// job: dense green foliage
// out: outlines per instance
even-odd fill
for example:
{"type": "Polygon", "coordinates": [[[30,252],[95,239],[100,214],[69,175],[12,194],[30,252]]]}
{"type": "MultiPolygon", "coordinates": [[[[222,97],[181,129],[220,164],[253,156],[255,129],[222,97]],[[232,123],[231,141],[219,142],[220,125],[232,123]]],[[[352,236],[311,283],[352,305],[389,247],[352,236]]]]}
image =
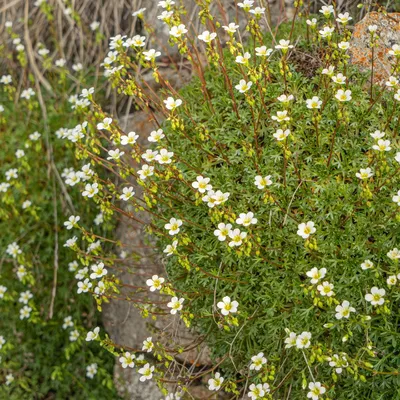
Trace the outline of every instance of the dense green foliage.
{"type": "Polygon", "coordinates": [[[0,386],[0,399],[41,399],[50,397],[58,399],[105,399],[116,398],[112,380],[113,357],[85,342],[86,330],[98,324],[98,313],[91,297],[76,294],[75,274],[68,266],[74,259],[63,246],[70,235],[63,225],[75,207],[83,214],[83,219],[92,224],[97,212],[86,204],[77,202],[77,196],[69,192],[59,176],[66,167],[77,167],[81,163],[74,162],[73,153],[70,148],[56,138],[55,133],[59,128],[76,122],[70,117],[71,109],[62,88],[54,86],[58,92],[57,99],[45,96],[47,120],[43,118],[42,111],[37,100],[14,102],[14,86],[10,84],[2,88],[0,102],[4,107],[4,112],[0,114],[0,126],[3,143],[0,153],[0,182],[10,183],[10,187],[0,194],[0,246],[1,260],[0,285],[8,288],[0,300],[0,334],[6,342],[1,349],[0,379],[4,382],[7,375],[12,375],[15,381],[0,386]],[[19,301],[21,293],[29,290],[33,296],[26,305],[32,309],[29,319],[20,320],[20,310],[25,305],[19,301]],[[96,362],[100,368],[93,380],[86,377],[86,366],[96,362]],[[19,245],[21,253],[14,259],[6,250],[13,241],[19,245]],[[15,168],[18,172],[18,178],[5,180],[6,172],[15,168]],[[63,329],[64,319],[71,315],[74,326],[63,329]],[[75,330],[79,331],[79,339],[70,342],[70,333],[75,330]],[[20,265],[25,266],[26,273],[20,280],[17,275],[20,265]],[[19,159],[16,155],[17,150],[24,150],[24,155],[19,159]],[[21,205],[28,199],[32,204],[24,209],[21,205]],[[36,131],[42,135],[36,138],[31,136],[36,131]]]}
{"type": "MultiPolygon", "coordinates": [[[[171,282],[188,297],[186,306],[194,317],[193,324],[208,336],[213,354],[218,359],[230,355],[222,365],[225,377],[238,378],[252,356],[262,351],[272,365],[280,365],[275,382],[287,379],[278,392],[283,396],[291,386],[291,399],[304,399],[301,382],[308,373],[302,352],[285,348],[286,328],[295,333],[312,332],[311,347],[306,351],[317,381],[331,382],[329,396],[336,399],[393,399],[400,395],[399,388],[399,295],[398,286],[388,287],[385,279],[399,273],[398,260],[390,260],[386,253],[400,245],[399,207],[392,199],[400,188],[399,163],[394,157],[398,144],[399,122],[398,105],[390,91],[376,87],[371,101],[366,76],[339,60],[336,71],[347,75],[347,88],[352,90],[352,100],[342,104],[333,97],[339,87],[318,70],[312,80],[297,72],[289,56],[286,89],[279,56],[269,63],[269,76],[262,74],[262,62],[253,63],[247,72],[253,82],[251,95],[236,93],[233,101],[226,85],[226,78],[215,65],[210,66],[205,75],[209,102],[199,79],[178,93],[184,105],[165,125],[164,132],[180,173],[169,180],[168,190],[174,194],[166,206],[160,205],[158,228],[163,231],[165,222],[174,217],[183,220],[176,254],[168,258],[167,269],[171,282]],[[209,178],[214,190],[231,193],[226,203],[210,208],[190,185],[200,175],[209,178]],[[246,231],[247,237],[241,246],[230,248],[227,240],[221,243],[213,233],[221,222],[246,231]],[[322,297],[305,273],[315,267],[327,269],[325,280],[334,284],[334,297],[322,297]],[[237,317],[227,323],[226,317],[215,315],[216,304],[225,295],[239,302],[237,317]],[[270,118],[286,108],[291,119],[282,128],[292,131],[286,141],[277,141],[273,135],[281,125],[270,118]],[[348,367],[338,378],[324,357],[347,352],[348,367]],[[373,286],[386,289],[386,305],[375,308],[363,298],[373,286]],[[392,151],[382,152],[371,149],[376,141],[369,135],[377,130],[384,131],[391,142],[392,151]],[[335,320],[335,308],[346,299],[357,310],[349,319],[335,320]],[[308,221],[315,222],[316,232],[307,241],[297,234],[298,224],[308,221]],[[250,212],[258,219],[257,224],[244,228],[234,223],[240,214],[250,212]],[[272,185],[261,191],[254,185],[255,175],[271,175],[272,185]],[[305,100],[317,95],[323,101],[321,110],[308,110],[305,100]],[[359,170],[369,166],[375,175],[365,181],[355,177],[359,170]],[[294,95],[294,100],[286,105],[276,100],[283,93],[294,95]],[[360,266],[368,258],[376,267],[363,271],[360,266]],[[237,106],[237,114],[232,110],[235,102],[237,106]]],[[[225,52],[225,66],[233,83],[243,79],[243,70],[225,52]]],[[[160,235],[161,248],[171,244],[171,237],[160,235]]],[[[297,44],[297,51],[310,52],[305,40],[297,44]]],[[[255,49],[247,49],[253,57],[255,49]]]]}

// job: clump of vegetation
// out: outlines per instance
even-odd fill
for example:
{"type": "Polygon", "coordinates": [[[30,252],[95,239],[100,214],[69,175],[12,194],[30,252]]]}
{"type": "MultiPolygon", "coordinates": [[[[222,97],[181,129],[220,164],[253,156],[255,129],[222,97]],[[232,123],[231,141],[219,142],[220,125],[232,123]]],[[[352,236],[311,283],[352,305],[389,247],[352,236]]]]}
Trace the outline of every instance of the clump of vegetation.
{"type": "MultiPolygon", "coordinates": [[[[74,85],[66,75],[66,69],[51,71],[48,76],[54,95],[43,92],[30,75],[31,83],[26,88],[20,89],[18,70],[26,71],[24,50],[20,47],[15,58],[9,57],[8,61],[16,63],[17,68],[9,68],[0,79],[0,129],[4,143],[0,151],[0,228],[3,233],[0,238],[0,311],[1,315],[0,340],[0,399],[13,399],[72,398],[81,399],[98,398],[102,399],[117,398],[112,379],[113,357],[86,342],[86,331],[100,322],[92,299],[75,295],[75,276],[80,268],[76,259],[63,245],[69,237],[69,225],[64,224],[72,213],[79,212],[86,223],[91,226],[90,231],[101,233],[107,231],[107,226],[101,225],[102,218],[98,210],[78,201],[78,196],[70,191],[63,179],[68,179],[72,168],[79,169],[83,166],[82,162],[75,161],[72,149],[58,138],[62,133],[64,125],[79,120],[71,114],[68,92],[74,85]]],[[[14,42],[19,42],[10,25],[9,30],[14,42]]]]}

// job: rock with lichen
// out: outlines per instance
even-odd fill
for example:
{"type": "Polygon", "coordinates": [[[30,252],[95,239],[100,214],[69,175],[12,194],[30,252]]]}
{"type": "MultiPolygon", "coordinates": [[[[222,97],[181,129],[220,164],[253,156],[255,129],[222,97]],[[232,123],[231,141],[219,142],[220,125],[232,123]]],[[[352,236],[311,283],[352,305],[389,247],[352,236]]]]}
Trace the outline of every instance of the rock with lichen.
{"type": "Polygon", "coordinates": [[[360,22],[355,25],[351,41],[350,48],[351,63],[357,66],[363,71],[372,70],[372,58],[373,60],[373,81],[377,84],[383,84],[391,74],[391,57],[388,53],[394,44],[400,44],[400,13],[390,13],[386,14],[375,12],[371,12],[364,17],[360,22]],[[368,27],[372,25],[378,26],[376,32],[378,36],[377,45],[372,51],[371,44],[371,37],[368,27]]]}

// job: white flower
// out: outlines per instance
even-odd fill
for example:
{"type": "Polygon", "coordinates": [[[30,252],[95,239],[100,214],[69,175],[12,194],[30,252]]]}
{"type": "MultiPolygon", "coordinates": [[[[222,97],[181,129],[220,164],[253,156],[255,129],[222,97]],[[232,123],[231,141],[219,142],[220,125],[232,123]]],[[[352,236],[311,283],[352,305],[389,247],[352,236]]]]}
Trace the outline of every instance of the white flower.
{"type": "Polygon", "coordinates": [[[343,73],[338,73],[340,74],[334,75],[331,77],[332,81],[333,81],[337,84],[344,85],[346,82],[347,77],[342,74],[343,73]]]}
{"type": "Polygon", "coordinates": [[[135,365],[134,361],[135,357],[136,356],[128,352],[125,352],[124,355],[119,358],[119,361],[124,369],[128,367],[132,369],[135,365]]]}
{"type": "Polygon", "coordinates": [[[251,81],[247,82],[243,79],[234,87],[241,93],[244,93],[248,91],[251,87],[253,83],[251,81]]]}
{"type": "Polygon", "coordinates": [[[3,85],[7,85],[11,83],[12,81],[12,76],[10,75],[2,75],[0,79],[0,83],[5,84],[3,85]]]}
{"type": "Polygon", "coordinates": [[[162,14],[156,17],[160,20],[165,21],[172,17],[173,15],[173,11],[164,11],[161,13],[162,14]]]}
{"type": "Polygon", "coordinates": [[[399,84],[399,80],[394,76],[390,76],[388,81],[385,82],[386,86],[390,87],[394,87],[398,85],[399,84]]]}
{"type": "Polygon", "coordinates": [[[239,27],[239,25],[237,25],[234,23],[229,23],[228,26],[223,26],[223,29],[227,32],[231,34],[235,33],[236,31],[239,27]]]}
{"type": "Polygon", "coordinates": [[[85,279],[86,275],[87,277],[88,272],[88,268],[86,267],[81,269],[80,269],[75,276],[76,279],[81,280],[85,279]]]}
{"type": "Polygon", "coordinates": [[[289,335],[285,340],[285,348],[290,348],[296,346],[297,338],[297,337],[296,333],[292,332],[288,332],[289,334],[289,335]]]}
{"type": "Polygon", "coordinates": [[[319,269],[315,267],[305,273],[310,279],[311,277],[311,284],[316,284],[319,280],[324,278],[326,275],[327,270],[324,268],[319,269]]]}
{"type": "Polygon", "coordinates": [[[255,8],[250,10],[250,13],[256,16],[256,17],[260,17],[261,15],[265,13],[265,8],[259,7],[255,7],[255,8]]]}
{"type": "Polygon", "coordinates": [[[385,301],[384,297],[386,293],[385,289],[380,289],[376,287],[371,287],[371,292],[365,295],[365,300],[369,302],[374,306],[379,305],[383,305],[385,301]]]}
{"type": "Polygon", "coordinates": [[[96,286],[94,292],[96,293],[94,294],[100,295],[104,294],[104,293],[106,289],[105,284],[104,285],[103,281],[99,281],[96,286]]]}
{"type": "Polygon", "coordinates": [[[169,32],[170,35],[177,38],[181,37],[183,35],[189,31],[186,29],[185,25],[181,24],[178,26],[173,26],[169,32]]]}
{"type": "Polygon", "coordinates": [[[1,183],[0,184],[0,193],[6,193],[8,189],[9,189],[11,185],[9,183],[3,182],[1,183]]]}
{"type": "Polygon", "coordinates": [[[396,275],[392,275],[388,277],[386,283],[387,281],[388,286],[391,286],[396,285],[397,281],[397,279],[396,275]]]}
{"type": "Polygon", "coordinates": [[[32,308],[26,305],[20,309],[20,318],[21,320],[26,319],[28,319],[32,310],[32,308]]]}
{"type": "Polygon", "coordinates": [[[72,342],[77,341],[77,339],[78,339],[80,335],[79,331],[75,330],[74,330],[70,332],[69,340],[72,342]]]}
{"type": "Polygon", "coordinates": [[[160,164],[169,164],[172,162],[171,158],[173,157],[174,153],[172,152],[168,152],[168,150],[164,148],[162,149],[161,149],[159,153],[155,158],[159,163],[160,164]]]}
{"type": "Polygon", "coordinates": [[[149,353],[153,350],[154,346],[153,342],[152,341],[152,337],[149,337],[143,341],[143,344],[142,351],[147,351],[149,353]]]}
{"type": "Polygon", "coordinates": [[[8,254],[15,259],[18,255],[22,253],[22,252],[19,246],[16,242],[12,242],[14,243],[9,244],[6,249],[6,253],[8,254]]]}
{"type": "Polygon", "coordinates": [[[377,31],[378,27],[377,25],[369,25],[368,27],[368,31],[372,33],[375,33],[377,31]]]}
{"type": "Polygon", "coordinates": [[[357,174],[356,172],[356,177],[362,180],[368,179],[369,178],[373,176],[373,172],[372,174],[371,168],[367,168],[365,169],[360,169],[360,170],[357,174]]]}
{"type": "Polygon", "coordinates": [[[109,157],[107,157],[107,160],[119,160],[121,156],[122,156],[126,153],[120,151],[119,149],[114,149],[116,150],[109,150],[108,153],[109,157]]]}
{"type": "Polygon", "coordinates": [[[243,243],[243,239],[245,239],[247,235],[247,233],[246,232],[242,232],[238,229],[234,229],[234,230],[229,231],[229,236],[232,240],[228,243],[230,247],[239,246],[243,243]]]}
{"type": "Polygon", "coordinates": [[[258,189],[263,189],[267,186],[273,185],[272,184],[271,176],[270,175],[263,177],[258,175],[255,178],[254,184],[256,185],[258,189]]]}
{"type": "Polygon", "coordinates": [[[3,346],[6,342],[6,341],[3,336],[0,336],[0,348],[1,350],[3,346]]]}
{"type": "Polygon", "coordinates": [[[171,245],[167,245],[163,252],[167,254],[167,256],[169,256],[173,255],[176,250],[178,242],[176,239],[171,245]]]}
{"type": "Polygon", "coordinates": [[[94,221],[95,225],[99,225],[103,223],[104,221],[104,217],[102,213],[100,213],[95,217],[94,221]]]}
{"type": "Polygon", "coordinates": [[[88,292],[91,287],[92,287],[92,283],[90,282],[88,278],[86,278],[83,282],[81,281],[77,283],[78,288],[77,292],[78,294],[83,293],[84,293],[88,292]]]}
{"type": "Polygon", "coordinates": [[[132,16],[139,16],[143,15],[143,14],[146,9],[147,8],[140,8],[140,9],[132,13],[132,16]]]}
{"type": "Polygon", "coordinates": [[[98,367],[96,363],[93,363],[86,367],[86,376],[91,379],[95,378],[94,377],[97,373],[97,367],[98,367]]]}
{"type": "Polygon", "coordinates": [[[316,231],[315,225],[314,222],[310,221],[306,223],[301,223],[298,227],[297,235],[298,235],[305,239],[308,239],[310,235],[314,234],[316,231]]]}
{"type": "Polygon", "coordinates": [[[122,194],[118,197],[122,200],[127,201],[132,197],[134,196],[135,192],[132,190],[135,189],[131,186],[132,187],[124,188],[123,189],[123,194],[122,194]]]}
{"type": "Polygon", "coordinates": [[[82,70],[83,69],[83,65],[80,63],[76,63],[78,64],[74,64],[73,63],[72,68],[75,72],[78,72],[82,70]]]}
{"type": "Polygon", "coordinates": [[[0,299],[4,298],[4,295],[8,289],[6,289],[8,288],[2,285],[0,285],[0,299]]]}
{"type": "Polygon", "coordinates": [[[179,298],[177,297],[172,297],[170,302],[166,305],[170,308],[171,308],[170,313],[174,315],[179,311],[182,310],[183,306],[184,298],[177,299],[179,298]]]}
{"type": "Polygon", "coordinates": [[[172,218],[171,218],[169,222],[163,227],[169,231],[169,235],[174,235],[178,234],[180,230],[180,226],[182,225],[182,221],[180,219],[172,218]]]}
{"type": "Polygon", "coordinates": [[[24,304],[28,304],[29,301],[32,297],[33,299],[33,294],[28,290],[29,291],[22,292],[20,293],[19,302],[24,304]]]}
{"type": "Polygon", "coordinates": [[[72,320],[72,316],[68,316],[64,318],[62,328],[65,329],[70,328],[68,327],[73,327],[74,325],[74,324],[72,320]]]}
{"type": "Polygon", "coordinates": [[[236,223],[240,225],[242,225],[246,227],[251,225],[252,224],[256,224],[258,220],[256,219],[258,218],[254,218],[254,213],[252,212],[248,212],[247,214],[243,213],[239,214],[239,218],[236,219],[236,223]]]}
{"type": "Polygon", "coordinates": [[[6,380],[5,384],[8,386],[11,385],[11,384],[14,380],[15,379],[13,375],[11,374],[7,374],[5,378],[6,380]]]}
{"type": "Polygon", "coordinates": [[[296,343],[296,347],[299,349],[307,348],[310,346],[311,342],[311,336],[312,336],[310,332],[302,332],[298,337],[297,335],[296,343]]]}
{"type": "Polygon", "coordinates": [[[10,169],[5,172],[6,180],[9,181],[14,179],[18,179],[18,170],[15,168],[11,169],[10,169]]]}
{"type": "Polygon", "coordinates": [[[388,53],[389,55],[393,55],[397,57],[400,57],[400,45],[396,44],[395,43],[392,47],[392,49],[388,51],[388,53]]]}
{"type": "Polygon", "coordinates": [[[252,400],[263,399],[264,399],[265,394],[270,392],[269,384],[265,383],[263,384],[257,384],[257,385],[253,383],[249,387],[248,397],[251,397],[252,400]]]}
{"type": "Polygon", "coordinates": [[[361,265],[361,269],[364,270],[370,269],[373,268],[374,265],[373,264],[370,260],[365,260],[361,265]]]}
{"type": "MultiPolygon", "coordinates": [[[[88,98],[94,93],[94,87],[90,87],[89,89],[83,88],[80,96],[83,98],[87,99],[88,98]]],[[[109,123],[111,123],[113,119],[109,118],[108,117],[107,122],[109,119],[109,123]]]]}
{"type": "Polygon", "coordinates": [[[103,122],[97,124],[97,129],[102,130],[110,130],[110,127],[113,120],[111,120],[113,119],[108,117],[103,119],[103,122]]]}
{"type": "Polygon", "coordinates": [[[163,1],[159,1],[157,5],[158,5],[158,7],[166,8],[171,6],[175,4],[176,3],[172,0],[167,0],[163,1]]]}
{"type": "Polygon", "coordinates": [[[209,185],[210,179],[211,178],[205,178],[201,175],[196,177],[196,182],[195,180],[192,184],[192,187],[198,190],[199,193],[204,193],[212,189],[212,185],[210,183],[209,185]]]}
{"type": "Polygon", "coordinates": [[[261,57],[266,57],[270,56],[273,51],[272,49],[268,48],[268,50],[266,46],[260,46],[262,47],[257,47],[255,48],[256,54],[256,56],[261,57]]]}
{"type": "Polygon", "coordinates": [[[348,318],[350,317],[350,313],[352,312],[356,312],[355,308],[350,306],[350,303],[346,300],[344,301],[343,301],[341,305],[336,306],[335,311],[336,311],[335,318],[339,320],[343,318],[349,319],[348,318]]]}
{"type": "Polygon", "coordinates": [[[27,200],[23,202],[22,205],[22,209],[26,209],[30,207],[32,204],[33,203],[29,200],[27,200]]]}
{"type": "Polygon", "coordinates": [[[76,226],[80,219],[80,216],[73,216],[73,215],[69,217],[68,221],[66,221],[64,222],[64,226],[69,230],[76,226]]]}
{"type": "Polygon", "coordinates": [[[42,48],[38,50],[38,54],[43,57],[49,54],[50,52],[49,50],[45,48],[42,48]]]}
{"type": "Polygon", "coordinates": [[[16,158],[19,159],[24,157],[25,155],[25,154],[24,150],[20,149],[18,149],[15,154],[16,158]]]}
{"type": "Polygon", "coordinates": [[[350,13],[346,12],[344,14],[340,13],[338,14],[338,18],[336,18],[336,21],[344,25],[345,25],[353,18],[348,14],[350,13]]]}
{"type": "Polygon", "coordinates": [[[334,9],[332,5],[328,6],[322,6],[322,8],[318,11],[321,13],[326,17],[330,17],[330,15],[334,13],[334,9]]]}
{"type": "Polygon", "coordinates": [[[340,90],[339,89],[335,95],[335,97],[338,101],[343,102],[349,101],[352,99],[351,94],[352,94],[351,90],[347,90],[345,91],[341,89],[340,90]]]}
{"type": "Polygon", "coordinates": [[[152,378],[155,367],[149,365],[151,364],[147,363],[138,371],[142,376],[140,377],[140,381],[143,382],[147,381],[145,380],[149,380],[152,378]]]}
{"type": "Polygon", "coordinates": [[[397,193],[397,195],[394,195],[392,198],[393,202],[397,203],[398,206],[400,206],[400,189],[397,193]]]}
{"type": "Polygon", "coordinates": [[[289,121],[290,119],[290,117],[288,115],[288,111],[286,110],[282,111],[278,111],[276,116],[272,116],[272,119],[280,123],[284,122],[285,121],[289,121]]]}
{"type": "Polygon", "coordinates": [[[222,384],[224,381],[224,379],[218,371],[214,376],[215,377],[208,380],[208,387],[210,391],[217,391],[221,388],[222,384]]]}
{"type": "Polygon", "coordinates": [[[321,30],[319,30],[319,33],[322,38],[330,39],[331,38],[334,31],[334,27],[326,26],[321,30]]]}
{"type": "Polygon", "coordinates": [[[85,340],[88,341],[93,341],[98,339],[99,337],[99,333],[100,329],[101,328],[97,327],[92,331],[90,331],[88,332],[85,340]]]}
{"type": "Polygon", "coordinates": [[[221,301],[217,303],[217,307],[221,309],[221,314],[225,315],[225,316],[230,314],[231,313],[235,313],[237,312],[237,308],[239,304],[237,301],[231,301],[230,297],[226,296],[221,301]]]}
{"type": "Polygon", "coordinates": [[[314,18],[311,20],[306,20],[306,24],[313,28],[315,28],[317,24],[317,20],[318,19],[314,18]]]}
{"type": "Polygon", "coordinates": [[[26,269],[23,265],[19,265],[18,269],[17,270],[17,276],[20,281],[27,275],[27,273],[26,269]]]}
{"type": "Polygon", "coordinates": [[[243,56],[241,55],[237,56],[235,61],[239,64],[247,64],[251,57],[250,53],[246,52],[243,56]]]}
{"type": "Polygon", "coordinates": [[[291,41],[282,39],[278,42],[280,43],[274,47],[277,49],[280,49],[284,51],[284,52],[288,50],[289,48],[293,48],[294,46],[290,44],[290,42],[291,41]]]}
{"type": "Polygon", "coordinates": [[[251,357],[251,360],[252,362],[250,366],[250,370],[252,370],[259,371],[262,367],[263,365],[267,363],[267,359],[264,357],[264,353],[262,352],[261,352],[256,355],[251,357]]]}
{"type": "Polygon", "coordinates": [[[307,398],[309,398],[313,400],[317,400],[319,399],[321,395],[323,395],[326,391],[325,387],[322,386],[320,382],[310,382],[308,386],[308,387],[310,390],[307,394],[307,398]]]}
{"type": "Polygon", "coordinates": [[[376,132],[370,134],[370,136],[377,140],[383,138],[385,136],[385,132],[382,132],[378,130],[374,131],[376,132]]]}
{"type": "Polygon", "coordinates": [[[104,266],[104,263],[101,262],[97,264],[93,264],[91,267],[92,272],[93,271],[90,275],[90,278],[93,279],[100,279],[104,276],[107,275],[107,270],[104,266]]]}
{"type": "Polygon", "coordinates": [[[218,225],[218,229],[214,231],[214,235],[218,238],[219,241],[225,241],[228,236],[230,231],[231,231],[232,226],[231,224],[219,223],[218,225]]]}
{"type": "MultiPolygon", "coordinates": [[[[213,200],[214,200],[214,204],[217,205],[224,203],[227,201],[230,195],[228,192],[224,193],[222,191],[218,190],[218,191],[212,194],[213,200]]],[[[208,191],[208,195],[210,192],[212,191],[208,191]]]]}
{"type": "Polygon", "coordinates": [[[334,295],[333,289],[334,287],[335,286],[327,281],[324,281],[322,284],[317,286],[317,289],[323,297],[324,296],[330,297],[334,295]]]}
{"type": "Polygon", "coordinates": [[[172,111],[174,110],[182,104],[182,100],[180,99],[175,100],[171,97],[168,97],[167,100],[164,100],[164,103],[167,109],[172,111]]]}
{"type": "Polygon", "coordinates": [[[101,243],[99,239],[98,241],[94,242],[89,245],[87,249],[87,253],[89,253],[99,248],[101,248],[101,243]]]}
{"type": "Polygon", "coordinates": [[[278,141],[282,141],[286,139],[290,134],[290,130],[288,129],[285,130],[279,129],[273,135],[276,140],[278,141]]]}
{"type": "Polygon", "coordinates": [[[158,129],[157,131],[153,131],[151,132],[149,138],[148,136],[148,141],[151,142],[155,143],[158,142],[165,137],[165,136],[162,129],[158,129]]]}
{"type": "Polygon", "coordinates": [[[294,96],[292,95],[286,96],[288,95],[283,94],[278,97],[277,98],[278,101],[284,103],[284,104],[288,104],[289,102],[294,100],[294,96]]]}
{"type": "Polygon", "coordinates": [[[217,33],[213,32],[211,33],[207,30],[200,35],[198,35],[198,38],[202,41],[206,43],[209,43],[217,37],[217,33]]]}
{"type": "Polygon", "coordinates": [[[82,196],[86,197],[91,198],[96,194],[99,192],[97,183],[92,183],[94,184],[87,184],[85,185],[85,189],[82,193],[82,196]]]}
{"type": "Polygon", "coordinates": [[[346,353],[341,353],[343,354],[345,354],[340,357],[338,354],[334,354],[332,357],[328,357],[327,359],[329,362],[329,366],[333,367],[337,367],[335,369],[335,371],[337,374],[341,374],[343,370],[343,367],[348,367],[348,362],[346,357],[346,353]]]}
{"type": "Polygon", "coordinates": [[[97,30],[99,28],[100,24],[101,23],[97,21],[93,21],[90,25],[90,29],[93,31],[97,30]]]}
{"type": "Polygon", "coordinates": [[[158,153],[158,151],[157,150],[153,151],[151,149],[147,149],[147,151],[140,156],[148,162],[154,161],[158,153]]]}
{"type": "Polygon", "coordinates": [[[55,61],[55,66],[61,68],[65,66],[66,62],[66,60],[62,58],[55,61]]]}
{"type": "Polygon", "coordinates": [[[153,275],[151,279],[149,279],[146,281],[146,285],[150,287],[150,291],[153,292],[162,288],[162,284],[164,283],[165,279],[157,275],[153,275]]]}
{"type": "Polygon", "coordinates": [[[152,176],[154,172],[154,167],[146,164],[144,164],[141,168],[143,169],[139,170],[138,169],[138,173],[141,180],[145,180],[148,176],[152,176]]]}
{"type": "Polygon", "coordinates": [[[377,144],[376,144],[372,146],[373,149],[381,152],[388,151],[389,151],[393,148],[390,147],[391,143],[389,140],[378,139],[377,144]]]}
{"type": "Polygon", "coordinates": [[[324,68],[321,73],[325,75],[327,75],[331,77],[333,76],[335,67],[333,66],[329,66],[328,68],[324,68]]]}
{"type": "Polygon", "coordinates": [[[391,260],[395,260],[400,259],[400,251],[396,248],[395,248],[391,250],[387,253],[387,255],[391,260]]]}
{"type": "Polygon", "coordinates": [[[318,109],[320,108],[322,104],[322,100],[319,99],[319,97],[315,96],[311,98],[313,99],[307,99],[306,101],[308,110],[309,109],[318,109]]]}

